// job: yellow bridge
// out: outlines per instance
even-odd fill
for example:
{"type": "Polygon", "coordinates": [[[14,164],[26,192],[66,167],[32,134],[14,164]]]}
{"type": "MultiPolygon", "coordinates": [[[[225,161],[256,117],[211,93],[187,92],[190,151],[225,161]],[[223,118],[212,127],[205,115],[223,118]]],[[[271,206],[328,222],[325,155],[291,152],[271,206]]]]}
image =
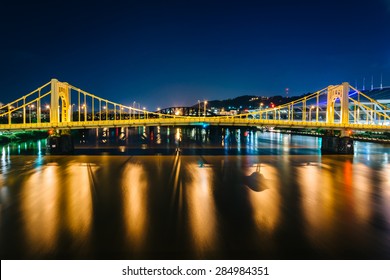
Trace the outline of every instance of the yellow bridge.
{"type": "Polygon", "coordinates": [[[180,126],[204,124],[220,126],[246,126],[292,128],[321,128],[329,130],[339,130],[345,133],[351,130],[374,131],[390,131],[390,110],[386,102],[380,102],[371,98],[367,95],[345,83],[330,86],[292,102],[271,108],[255,110],[247,113],[230,116],[209,116],[196,114],[192,116],[185,116],[178,114],[173,115],[147,111],[107,100],[73,86],[67,83],[52,79],[51,81],[18,99],[0,107],[0,131],[31,130],[43,130],[47,129],[64,130],[71,129],[146,126],[180,126]]]}

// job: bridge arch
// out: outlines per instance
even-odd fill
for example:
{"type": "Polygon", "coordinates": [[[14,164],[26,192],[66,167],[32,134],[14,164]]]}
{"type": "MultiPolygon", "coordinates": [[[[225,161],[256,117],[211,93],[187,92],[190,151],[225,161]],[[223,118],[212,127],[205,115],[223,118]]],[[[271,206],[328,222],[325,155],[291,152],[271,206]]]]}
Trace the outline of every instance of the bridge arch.
{"type": "Polygon", "coordinates": [[[340,85],[336,86],[328,86],[327,91],[327,107],[326,122],[331,124],[335,123],[335,104],[338,98],[340,101],[341,112],[340,117],[340,123],[343,124],[348,124],[349,122],[349,116],[348,112],[349,102],[348,97],[349,89],[349,85],[346,81],[340,85]]]}
{"type": "Polygon", "coordinates": [[[57,79],[51,79],[51,97],[50,112],[50,116],[51,122],[71,122],[70,108],[71,100],[70,101],[69,87],[68,83],[59,82],[57,79]]]}

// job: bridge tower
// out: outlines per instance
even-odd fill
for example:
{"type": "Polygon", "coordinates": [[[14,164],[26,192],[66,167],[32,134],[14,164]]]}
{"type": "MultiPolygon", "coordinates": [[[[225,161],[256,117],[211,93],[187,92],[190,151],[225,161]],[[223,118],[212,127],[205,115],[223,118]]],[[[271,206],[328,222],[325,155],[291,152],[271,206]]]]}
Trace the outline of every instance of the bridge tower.
{"type": "MultiPolygon", "coordinates": [[[[70,110],[69,110],[71,102],[70,97],[70,92],[68,83],[59,82],[57,79],[51,79],[51,93],[50,116],[50,121],[54,126],[59,123],[63,123],[70,122],[71,120],[70,110]]],[[[64,130],[58,130],[55,134],[50,135],[47,141],[47,152],[54,154],[69,154],[74,152],[74,147],[73,140],[70,131],[64,130]]]]}
{"type": "Polygon", "coordinates": [[[67,122],[71,121],[70,109],[71,99],[70,101],[69,87],[68,83],[59,82],[57,79],[51,79],[51,93],[50,116],[50,123],[67,122]]]}
{"type": "MultiPolygon", "coordinates": [[[[349,99],[348,95],[349,91],[349,85],[346,81],[340,85],[334,86],[329,86],[327,90],[327,107],[326,122],[330,124],[335,124],[335,103],[338,98],[340,101],[340,124],[347,125],[349,124],[349,99]]],[[[349,154],[354,154],[353,141],[349,136],[345,129],[341,129],[339,136],[335,136],[332,131],[328,131],[328,134],[322,137],[322,142],[321,151],[324,153],[349,154]]]]}
{"type": "Polygon", "coordinates": [[[336,100],[339,99],[341,108],[340,121],[341,124],[348,124],[349,122],[349,115],[348,110],[349,102],[348,97],[349,89],[349,85],[346,81],[340,85],[336,86],[329,86],[327,92],[327,105],[326,122],[329,123],[333,124],[335,120],[334,121],[335,110],[334,108],[336,100]]]}

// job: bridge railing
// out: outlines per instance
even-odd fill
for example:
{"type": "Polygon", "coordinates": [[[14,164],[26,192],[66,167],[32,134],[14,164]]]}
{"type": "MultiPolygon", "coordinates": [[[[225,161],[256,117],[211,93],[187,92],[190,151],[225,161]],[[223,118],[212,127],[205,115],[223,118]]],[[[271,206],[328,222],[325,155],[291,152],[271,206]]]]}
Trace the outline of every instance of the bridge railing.
{"type": "Polygon", "coordinates": [[[47,107],[48,101],[44,102],[42,101],[47,100],[51,92],[50,89],[50,81],[42,86],[19,98],[4,105],[0,107],[0,123],[12,125],[13,124],[28,124],[45,122],[49,120],[44,117],[42,117],[42,113],[46,112],[45,108],[42,108],[42,105],[47,107]]]}

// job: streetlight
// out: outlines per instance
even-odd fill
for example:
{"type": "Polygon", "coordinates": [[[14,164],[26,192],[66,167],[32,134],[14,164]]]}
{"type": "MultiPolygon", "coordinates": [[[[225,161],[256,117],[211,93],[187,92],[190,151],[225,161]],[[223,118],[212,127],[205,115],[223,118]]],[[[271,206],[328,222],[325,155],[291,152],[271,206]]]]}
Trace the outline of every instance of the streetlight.
{"type": "MultiPolygon", "coordinates": [[[[260,106],[259,109],[259,111],[262,111],[264,103],[262,101],[259,106],[260,106]]],[[[259,113],[260,120],[262,117],[262,113],[259,113]]]]}
{"type": "Polygon", "coordinates": [[[314,107],[316,106],[312,105],[309,110],[309,121],[311,121],[312,117],[311,118],[311,113],[312,109],[316,108],[314,107]]]}
{"type": "Polygon", "coordinates": [[[51,122],[51,116],[50,105],[46,105],[46,109],[48,110],[49,114],[49,122],[51,122]]]}
{"type": "Polygon", "coordinates": [[[198,100],[198,118],[200,115],[200,100],[198,100]]]}
{"type": "Polygon", "coordinates": [[[261,102],[260,105],[259,109],[262,110],[262,108],[264,104],[265,103],[261,102]]]}
{"type": "Polygon", "coordinates": [[[28,105],[29,111],[29,121],[31,124],[31,116],[32,112],[30,111],[34,108],[34,104],[30,104],[32,105],[28,105]]]}
{"type": "Polygon", "coordinates": [[[206,99],[204,102],[204,117],[206,117],[206,113],[207,103],[208,103],[206,99]]]}
{"type": "Polygon", "coordinates": [[[84,112],[84,121],[88,120],[85,118],[87,118],[86,113],[86,104],[82,104],[82,106],[81,106],[84,112]]]}
{"type": "Polygon", "coordinates": [[[71,121],[73,121],[73,115],[74,111],[73,107],[77,104],[72,104],[71,106],[70,113],[71,121]]]}

